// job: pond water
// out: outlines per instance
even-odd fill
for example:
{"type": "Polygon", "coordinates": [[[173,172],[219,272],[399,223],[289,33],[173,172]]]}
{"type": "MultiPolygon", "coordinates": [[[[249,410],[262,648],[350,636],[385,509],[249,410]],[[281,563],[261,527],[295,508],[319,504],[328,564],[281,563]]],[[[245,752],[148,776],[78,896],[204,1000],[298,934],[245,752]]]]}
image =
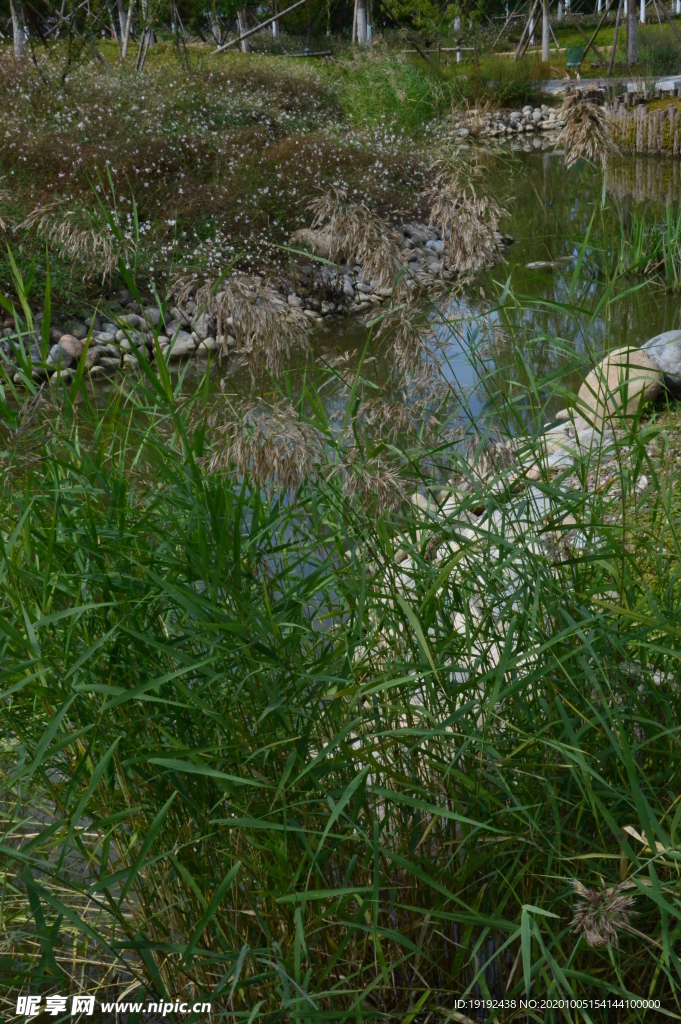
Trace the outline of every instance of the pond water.
{"type": "MultiPolygon", "coordinates": [[[[479,375],[489,373],[492,387],[508,391],[517,375],[515,356],[520,348],[538,380],[580,358],[583,364],[562,381],[576,391],[583,378],[584,360],[598,358],[605,349],[625,345],[638,346],[657,333],[681,327],[681,294],[668,292],[661,283],[633,275],[619,278],[595,321],[591,316],[608,287],[604,265],[612,265],[620,244],[621,226],[627,226],[633,215],[663,220],[665,205],[681,198],[681,161],[645,156],[622,158],[603,171],[583,161],[570,169],[565,168],[562,152],[548,148],[528,152],[505,149],[487,159],[486,178],[490,192],[500,200],[509,214],[499,227],[515,239],[503,263],[477,278],[463,295],[440,298],[433,319],[450,322],[436,328],[447,349],[446,373],[467,396],[472,414],[480,412],[487,396],[479,375]],[[570,293],[581,244],[588,233],[590,242],[571,297],[570,293]],[[498,297],[508,281],[511,289],[502,314],[498,308],[498,297]]],[[[325,322],[310,339],[316,355],[348,353],[355,359],[366,343],[367,329],[360,320],[348,319],[325,322]]],[[[251,386],[248,370],[236,371],[229,364],[226,371],[239,394],[247,393],[251,386]]],[[[188,385],[196,371],[189,367],[188,385]]]]}
{"type": "MultiPolygon", "coordinates": [[[[451,302],[447,311],[450,318],[469,318],[466,342],[455,347],[450,357],[451,373],[462,387],[472,389],[471,404],[475,412],[485,398],[476,387],[480,367],[471,366],[470,349],[482,346],[485,366],[489,371],[498,370],[497,383],[511,367],[512,333],[523,349],[538,380],[570,363],[570,356],[598,358],[605,349],[626,345],[640,346],[653,335],[681,326],[681,297],[657,282],[635,275],[620,277],[595,321],[591,315],[607,291],[606,264],[613,267],[623,227],[627,228],[633,215],[664,220],[666,204],[681,197],[681,163],[654,157],[638,157],[619,160],[603,172],[581,160],[574,168],[565,168],[562,151],[547,150],[506,154],[496,160],[489,177],[493,192],[503,201],[509,215],[500,227],[516,239],[504,263],[496,267],[481,284],[488,298],[481,299],[477,283],[463,299],[451,302]],[[488,356],[479,336],[480,317],[486,312],[488,322],[499,328],[507,317],[488,356]],[[504,316],[494,311],[493,302],[507,281],[517,302],[508,302],[504,316]],[[590,242],[571,297],[570,293],[581,245],[588,233],[590,242]]],[[[581,371],[575,371],[563,381],[575,390],[582,381],[581,371]]]]}

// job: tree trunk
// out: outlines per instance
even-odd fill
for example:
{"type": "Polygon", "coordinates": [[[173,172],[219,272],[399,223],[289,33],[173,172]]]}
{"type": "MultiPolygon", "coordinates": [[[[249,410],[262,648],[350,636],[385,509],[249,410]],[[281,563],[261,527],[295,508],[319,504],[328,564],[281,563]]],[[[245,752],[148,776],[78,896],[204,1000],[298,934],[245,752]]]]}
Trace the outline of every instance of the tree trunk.
{"type": "Polygon", "coordinates": [[[356,16],[357,20],[356,33],[357,44],[361,46],[365,46],[367,41],[367,28],[366,5],[366,0],[357,0],[357,12],[356,16]]]}
{"type": "Polygon", "coordinates": [[[127,14],[125,4],[125,0],[117,0],[117,5],[121,39],[125,39],[127,28],[127,14]]]}
{"type": "Polygon", "coordinates": [[[641,0],[640,7],[640,18],[641,24],[645,24],[646,18],[646,0],[641,0]]]}
{"type": "MultiPolygon", "coordinates": [[[[237,13],[237,19],[239,35],[241,35],[248,30],[248,24],[246,8],[242,8],[237,13]]],[[[249,39],[243,39],[241,42],[241,49],[244,54],[250,52],[249,39]]]]}
{"type": "Polygon", "coordinates": [[[637,30],[637,13],[635,0],[629,0],[628,5],[627,34],[627,62],[629,66],[637,65],[638,61],[637,30]]]}
{"type": "Polygon", "coordinates": [[[13,29],[14,49],[14,55],[16,59],[24,59],[26,55],[26,36],[24,24],[23,10],[21,6],[20,0],[10,0],[10,6],[13,29]]]}
{"type": "MultiPolygon", "coordinates": [[[[279,24],[278,19],[272,22],[271,30],[273,39],[278,39],[280,34],[279,31],[279,24]]],[[[278,13],[277,5],[275,1],[274,6],[274,14],[278,13]]]]}
{"type": "Polygon", "coordinates": [[[132,23],[133,6],[134,0],[131,0],[126,19],[126,27],[122,42],[122,56],[124,60],[127,55],[131,31],[132,23]]]}
{"type": "Polygon", "coordinates": [[[542,5],[542,62],[548,63],[550,60],[550,40],[551,36],[550,23],[550,15],[549,0],[543,0],[542,5]]]}

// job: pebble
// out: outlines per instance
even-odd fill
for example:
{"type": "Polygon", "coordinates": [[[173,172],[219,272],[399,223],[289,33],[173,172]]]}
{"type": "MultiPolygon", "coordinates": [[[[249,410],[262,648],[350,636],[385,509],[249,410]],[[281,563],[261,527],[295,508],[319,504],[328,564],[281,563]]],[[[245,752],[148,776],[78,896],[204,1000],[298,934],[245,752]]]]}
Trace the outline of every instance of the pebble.
{"type": "Polygon", "coordinates": [[[290,294],[287,298],[288,305],[293,308],[303,308],[303,301],[298,295],[294,294],[290,294]]]}

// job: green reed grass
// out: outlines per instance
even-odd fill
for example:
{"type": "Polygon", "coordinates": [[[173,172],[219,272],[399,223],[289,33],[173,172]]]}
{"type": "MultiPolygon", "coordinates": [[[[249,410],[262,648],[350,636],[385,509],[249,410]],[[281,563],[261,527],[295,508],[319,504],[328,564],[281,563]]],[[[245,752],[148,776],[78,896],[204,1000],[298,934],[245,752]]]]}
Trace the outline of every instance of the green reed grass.
{"type": "MultiPolygon", "coordinates": [[[[550,516],[516,532],[508,509],[522,500],[499,468],[479,483],[447,434],[411,443],[363,440],[365,462],[390,453],[411,485],[435,485],[454,470],[468,476],[470,486],[451,515],[438,517],[407,504],[391,515],[343,494],[342,476],[321,472],[285,495],[228,471],[210,474],[204,460],[214,439],[205,411],[213,403],[207,377],[190,396],[161,369],[117,382],[104,401],[78,376],[67,389],[39,392],[28,371],[21,393],[5,373],[3,400],[0,716],[2,791],[0,970],[8,1020],[19,991],[211,999],[220,1020],[455,1020],[454,998],[655,998],[678,1014],[681,936],[679,725],[679,519],[672,500],[674,482],[648,454],[649,441],[664,438],[654,417],[621,432],[614,480],[604,489],[573,488],[569,471],[537,482],[550,516]],[[624,883],[636,902],[617,944],[590,947],[570,926],[578,903],[574,881],[597,893],[624,883]],[[435,561],[432,538],[453,545],[448,556],[435,561]],[[652,481],[642,496],[633,487],[641,468],[652,481]],[[397,567],[398,546],[410,556],[397,567]]],[[[538,421],[561,380],[534,381],[519,345],[513,393],[503,400],[502,381],[487,377],[488,411],[473,417],[455,391],[441,410],[440,422],[464,422],[473,464],[492,428],[538,421]]],[[[338,424],[326,414],[333,387],[358,438],[362,407],[376,395],[377,379],[364,362],[341,381],[337,369],[309,368],[295,408],[326,437],[330,466],[341,458],[338,424]]],[[[499,308],[508,331],[517,321],[518,305],[508,290],[499,308]]],[[[511,1014],[482,1007],[465,1011],[471,1019],[511,1019],[511,1014]]],[[[652,1019],[636,1006],[619,1011],[621,1021],[652,1019]]],[[[595,455],[576,466],[578,482],[594,470],[595,455]]],[[[595,1007],[569,1019],[613,1020],[595,1007]]],[[[568,1019],[542,1010],[533,1019],[568,1019]]]]}

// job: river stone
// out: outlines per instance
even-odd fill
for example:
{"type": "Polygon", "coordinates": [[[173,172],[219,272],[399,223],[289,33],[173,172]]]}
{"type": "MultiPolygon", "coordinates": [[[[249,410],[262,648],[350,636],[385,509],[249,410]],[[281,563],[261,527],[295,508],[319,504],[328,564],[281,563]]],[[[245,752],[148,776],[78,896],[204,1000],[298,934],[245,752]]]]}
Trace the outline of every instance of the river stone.
{"type": "Polygon", "coordinates": [[[663,376],[661,371],[644,351],[624,346],[608,353],[599,365],[587,375],[578,393],[578,405],[581,414],[591,425],[600,430],[606,418],[622,415],[630,416],[635,413],[642,398],[646,401],[654,399],[661,392],[663,376]]]}
{"type": "Polygon", "coordinates": [[[198,336],[200,340],[203,340],[210,336],[211,330],[211,321],[212,319],[209,314],[204,313],[192,322],[193,332],[198,336]]]}
{"type": "Polygon", "coordinates": [[[208,336],[201,341],[197,348],[198,353],[204,355],[210,352],[219,352],[221,347],[215,338],[208,336]]]}
{"type": "Polygon", "coordinates": [[[61,347],[58,343],[50,348],[46,361],[48,365],[56,366],[61,365],[62,368],[69,367],[76,361],[66,349],[61,347]]]}
{"type": "Polygon", "coordinates": [[[650,339],[642,347],[655,365],[663,372],[666,385],[675,388],[681,387],[681,330],[665,332],[650,339]]]}
{"type": "Polygon", "coordinates": [[[98,364],[101,358],[101,350],[95,346],[90,346],[85,357],[85,369],[89,370],[93,367],[98,364]]]}
{"type": "Polygon", "coordinates": [[[61,337],[59,341],[59,347],[65,350],[76,361],[81,357],[84,347],[83,341],[71,334],[66,334],[61,337]]]}
{"type": "Polygon", "coordinates": [[[143,319],[150,325],[157,326],[161,318],[161,311],[156,307],[149,307],[144,311],[144,315],[143,319]]]}
{"type": "Polygon", "coordinates": [[[178,332],[172,345],[169,352],[169,359],[176,360],[189,357],[195,352],[195,342],[191,335],[186,332],[178,332]]]}
{"type": "Polygon", "coordinates": [[[141,347],[145,344],[144,336],[140,333],[131,330],[127,335],[123,331],[119,331],[116,340],[117,340],[123,353],[128,353],[132,352],[133,346],[137,349],[141,347]]]}

